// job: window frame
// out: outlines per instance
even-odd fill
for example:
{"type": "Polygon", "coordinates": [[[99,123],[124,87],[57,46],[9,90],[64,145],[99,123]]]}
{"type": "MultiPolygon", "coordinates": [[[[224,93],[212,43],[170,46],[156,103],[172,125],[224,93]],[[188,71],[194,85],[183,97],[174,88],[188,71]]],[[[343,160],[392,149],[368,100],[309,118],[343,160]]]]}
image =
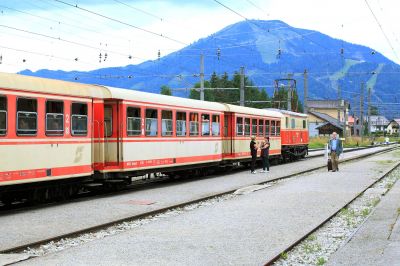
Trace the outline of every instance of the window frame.
{"type": "Polygon", "coordinates": [[[306,129],[307,127],[307,123],[305,119],[303,119],[302,123],[303,121],[303,129],[306,129]]]}
{"type": "Polygon", "coordinates": [[[291,129],[295,129],[296,127],[296,122],[295,118],[291,118],[291,129]]]}
{"type": "Polygon", "coordinates": [[[221,135],[221,114],[211,114],[210,117],[210,126],[211,124],[210,132],[210,136],[215,137],[220,137],[221,135]],[[213,123],[218,123],[218,135],[215,135],[213,129],[213,123]],[[214,121],[214,117],[217,117],[218,122],[212,122],[214,121]]]}
{"type": "Polygon", "coordinates": [[[271,120],[271,136],[276,136],[276,120],[271,120]]]}
{"type": "Polygon", "coordinates": [[[159,127],[160,125],[160,113],[158,108],[156,107],[149,107],[144,109],[145,128],[144,133],[145,133],[145,137],[158,137],[160,133],[159,127]],[[157,123],[157,130],[155,135],[148,135],[147,132],[147,119],[156,119],[157,123]],[[156,111],[157,115],[157,118],[147,118],[147,110],[151,110],[156,111]]]}
{"type": "Polygon", "coordinates": [[[174,114],[173,110],[167,109],[162,109],[160,113],[161,113],[160,121],[161,123],[161,136],[164,137],[173,137],[174,135],[174,114]],[[172,129],[171,131],[165,131],[167,132],[171,132],[171,134],[169,135],[164,135],[163,128],[163,120],[169,120],[173,123],[171,123],[172,129]],[[163,114],[164,110],[166,112],[171,112],[172,119],[163,119],[163,114]]]}
{"type": "Polygon", "coordinates": [[[45,105],[45,118],[44,116],[45,122],[45,135],[49,137],[51,137],[64,136],[65,132],[65,103],[63,100],[47,99],[46,98],[45,105]],[[47,118],[48,114],[55,115],[62,115],[62,130],[54,130],[62,133],[55,134],[49,133],[47,132],[49,131],[47,128],[48,123],[47,118]],[[62,103],[62,113],[47,113],[47,103],[49,102],[55,102],[62,103]]]}
{"type": "Polygon", "coordinates": [[[236,119],[236,136],[244,136],[244,117],[240,116],[237,116],[236,119]],[[238,126],[241,125],[242,127],[241,134],[239,134],[239,132],[238,128],[239,130],[238,126]],[[241,123],[238,123],[238,119],[241,119],[241,123]]]}
{"type": "Polygon", "coordinates": [[[78,137],[87,136],[89,131],[88,121],[88,117],[89,109],[88,104],[87,102],[83,102],[75,101],[77,102],[73,101],[75,102],[71,102],[70,111],[70,122],[71,120],[70,132],[71,136],[76,137],[78,137]],[[86,118],[86,134],[77,134],[76,135],[75,130],[73,130],[73,118],[77,116],[85,116],[86,118]],[[73,114],[73,104],[81,104],[86,105],[86,110],[87,114],[85,115],[77,115],[73,114]]]}
{"type": "Polygon", "coordinates": [[[127,105],[126,108],[126,133],[127,137],[138,137],[143,136],[142,131],[142,110],[140,107],[136,106],[127,105]],[[135,135],[134,134],[132,135],[128,132],[133,131],[135,130],[129,130],[129,118],[139,118],[139,134],[135,135]],[[129,108],[133,108],[139,110],[139,117],[132,117],[128,116],[128,110],[129,108]]]}
{"type": "Polygon", "coordinates": [[[0,113],[5,113],[5,124],[4,133],[1,133],[1,128],[0,131],[0,137],[2,137],[7,136],[8,132],[8,99],[7,95],[0,95],[0,98],[4,98],[5,100],[5,108],[4,110],[0,110],[0,113]]]}
{"type": "Polygon", "coordinates": [[[16,100],[16,121],[15,125],[16,129],[16,135],[19,136],[37,136],[38,134],[38,99],[33,97],[17,97],[16,100]],[[36,116],[36,126],[35,130],[26,130],[29,131],[35,131],[35,133],[33,134],[22,134],[18,132],[19,130],[18,125],[19,127],[19,113],[26,113],[35,114],[36,116]],[[36,112],[30,112],[22,111],[18,111],[18,100],[19,100],[22,99],[35,100],[36,102],[36,112]]]}
{"type": "Polygon", "coordinates": [[[258,119],[255,118],[251,118],[251,130],[250,135],[258,136],[258,119]],[[255,126],[256,132],[253,131],[254,129],[255,126]],[[253,121],[254,122],[255,120],[256,124],[254,125],[253,121]]]}
{"type": "Polygon", "coordinates": [[[249,117],[244,117],[244,124],[243,122],[244,128],[244,136],[251,136],[251,118],[249,117]],[[246,131],[246,120],[247,120],[250,122],[247,124],[249,128],[248,134],[246,131]]]}
{"type": "Polygon", "coordinates": [[[266,119],[265,121],[264,119],[265,131],[265,136],[272,136],[271,133],[271,120],[266,119]]]}
{"type": "Polygon", "coordinates": [[[276,136],[280,136],[281,134],[281,121],[279,120],[278,119],[275,123],[275,134],[276,136]]]}
{"type": "Polygon", "coordinates": [[[177,110],[175,112],[175,128],[176,128],[175,132],[175,136],[178,137],[187,137],[189,133],[188,129],[187,131],[188,123],[188,113],[187,111],[177,110]],[[178,135],[178,121],[185,121],[185,134],[183,135],[178,135]],[[178,120],[178,113],[182,113],[185,114],[185,120],[178,120]]]}
{"type": "Polygon", "coordinates": [[[265,136],[265,127],[264,120],[262,119],[258,119],[258,124],[257,122],[258,130],[258,136],[265,136]],[[259,129],[262,128],[262,130],[259,129]]]}
{"type": "Polygon", "coordinates": [[[211,127],[211,121],[212,115],[211,117],[210,113],[201,113],[200,118],[201,116],[201,136],[204,137],[208,137],[212,136],[211,127]],[[208,135],[205,135],[203,131],[203,123],[207,123],[202,121],[207,121],[207,120],[203,120],[203,116],[205,116],[203,115],[208,116],[208,131],[208,135]]]}
{"type": "Polygon", "coordinates": [[[200,120],[200,113],[198,112],[189,112],[189,136],[192,137],[199,137],[200,135],[200,123],[202,123],[198,120],[200,120]],[[198,122],[197,123],[197,134],[192,134],[191,125],[192,122],[198,122]],[[196,115],[197,119],[197,121],[195,120],[192,121],[191,119],[191,116],[192,114],[196,115]]]}

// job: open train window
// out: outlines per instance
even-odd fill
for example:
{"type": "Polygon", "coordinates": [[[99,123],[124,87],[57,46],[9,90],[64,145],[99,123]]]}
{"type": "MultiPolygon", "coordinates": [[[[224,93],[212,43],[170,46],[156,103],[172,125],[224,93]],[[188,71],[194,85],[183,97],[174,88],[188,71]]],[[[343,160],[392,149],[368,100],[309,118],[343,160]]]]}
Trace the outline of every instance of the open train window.
{"type": "Polygon", "coordinates": [[[276,121],[276,136],[280,136],[281,124],[281,122],[280,121],[276,121]]]}
{"type": "Polygon", "coordinates": [[[140,108],[131,107],[127,107],[127,135],[130,136],[137,136],[141,135],[141,112],[140,108]]]}
{"type": "Polygon", "coordinates": [[[270,136],[270,121],[269,120],[265,120],[265,134],[266,136],[270,136]]]}
{"type": "Polygon", "coordinates": [[[210,115],[208,114],[202,114],[202,136],[209,136],[210,134],[210,115]]]}
{"type": "Polygon", "coordinates": [[[271,121],[271,136],[276,136],[276,121],[271,121]]]}
{"type": "Polygon", "coordinates": [[[6,135],[7,131],[7,98],[4,96],[0,96],[0,136],[2,136],[6,135]]]}
{"type": "Polygon", "coordinates": [[[196,113],[190,113],[190,136],[198,136],[199,134],[199,115],[196,113]]]}
{"type": "Polygon", "coordinates": [[[260,136],[264,136],[264,121],[262,120],[258,120],[258,135],[260,136]]]}
{"type": "Polygon", "coordinates": [[[252,132],[251,134],[255,136],[257,135],[257,119],[252,119],[252,132]]]}
{"type": "Polygon", "coordinates": [[[71,123],[72,125],[71,130],[71,134],[74,136],[83,136],[87,135],[88,127],[87,122],[88,124],[88,111],[87,104],[83,103],[72,103],[71,108],[71,123]]]}
{"type": "Polygon", "coordinates": [[[164,110],[162,112],[162,136],[172,136],[173,134],[173,118],[172,111],[168,111],[164,110]]]}
{"type": "Polygon", "coordinates": [[[250,118],[245,118],[244,121],[244,132],[245,136],[250,136],[250,118]]]}
{"type": "Polygon", "coordinates": [[[147,109],[146,112],[146,136],[157,136],[158,134],[158,113],[156,109],[147,109]]]}
{"type": "Polygon", "coordinates": [[[64,131],[64,103],[61,101],[56,101],[50,100],[46,102],[46,135],[53,136],[58,136],[63,135],[64,131]]]}
{"type": "Polygon", "coordinates": [[[17,101],[17,134],[20,135],[36,135],[37,131],[37,101],[36,99],[24,98],[18,98],[17,101]]]}
{"type": "Polygon", "coordinates": [[[220,115],[212,115],[212,127],[211,125],[212,131],[212,135],[215,136],[220,136],[220,115]]]}
{"type": "Polygon", "coordinates": [[[243,118],[241,117],[237,117],[236,124],[236,128],[237,136],[242,136],[244,131],[243,128],[243,118]]]}
{"type": "Polygon", "coordinates": [[[186,112],[177,112],[176,115],[176,135],[179,136],[186,136],[186,112]]]}

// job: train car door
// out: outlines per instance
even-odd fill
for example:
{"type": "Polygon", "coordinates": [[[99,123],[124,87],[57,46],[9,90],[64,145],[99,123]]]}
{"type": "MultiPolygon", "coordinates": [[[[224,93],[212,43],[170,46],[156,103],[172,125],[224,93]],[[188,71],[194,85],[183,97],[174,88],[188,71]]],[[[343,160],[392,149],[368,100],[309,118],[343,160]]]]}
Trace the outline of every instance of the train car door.
{"type": "Polygon", "coordinates": [[[119,115],[119,102],[114,100],[112,101],[105,101],[104,104],[104,160],[105,166],[114,166],[119,164],[120,144],[119,146],[120,138],[120,129],[119,124],[120,126],[119,115]]]}

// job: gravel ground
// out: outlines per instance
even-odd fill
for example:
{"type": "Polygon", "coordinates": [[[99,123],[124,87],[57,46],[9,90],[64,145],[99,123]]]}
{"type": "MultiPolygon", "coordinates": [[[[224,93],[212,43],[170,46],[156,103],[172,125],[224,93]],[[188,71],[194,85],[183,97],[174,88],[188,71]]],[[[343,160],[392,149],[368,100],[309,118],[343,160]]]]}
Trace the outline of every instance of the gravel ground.
{"type": "Polygon", "coordinates": [[[315,232],[289,252],[281,254],[281,258],[274,265],[280,266],[305,265],[322,265],[326,263],[334,252],[346,244],[370,216],[381,199],[393,186],[400,177],[400,167],[397,167],[394,171],[377,183],[371,188],[366,191],[352,203],[348,207],[343,209],[322,227],[315,232]]]}

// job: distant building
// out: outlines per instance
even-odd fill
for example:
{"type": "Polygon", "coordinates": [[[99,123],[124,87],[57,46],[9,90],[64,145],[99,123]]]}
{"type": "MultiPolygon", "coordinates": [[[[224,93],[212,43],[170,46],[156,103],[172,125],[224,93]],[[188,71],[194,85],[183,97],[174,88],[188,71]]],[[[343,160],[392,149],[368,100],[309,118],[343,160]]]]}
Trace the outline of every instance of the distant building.
{"type": "Polygon", "coordinates": [[[370,127],[371,133],[383,132],[387,130],[386,129],[390,122],[385,116],[381,116],[377,115],[379,116],[370,116],[370,127]]]}
{"type": "MultiPolygon", "coordinates": [[[[348,116],[350,105],[348,101],[342,100],[308,100],[307,102],[309,129],[309,135],[312,136],[326,135],[331,134],[334,130],[342,136],[343,136],[343,128],[345,119],[345,115],[348,116]]],[[[347,135],[350,134],[350,128],[347,122],[346,127],[347,135]]]]}
{"type": "Polygon", "coordinates": [[[386,130],[387,134],[392,135],[398,135],[400,131],[399,132],[400,124],[400,119],[394,119],[390,121],[386,128],[386,130]]]}

